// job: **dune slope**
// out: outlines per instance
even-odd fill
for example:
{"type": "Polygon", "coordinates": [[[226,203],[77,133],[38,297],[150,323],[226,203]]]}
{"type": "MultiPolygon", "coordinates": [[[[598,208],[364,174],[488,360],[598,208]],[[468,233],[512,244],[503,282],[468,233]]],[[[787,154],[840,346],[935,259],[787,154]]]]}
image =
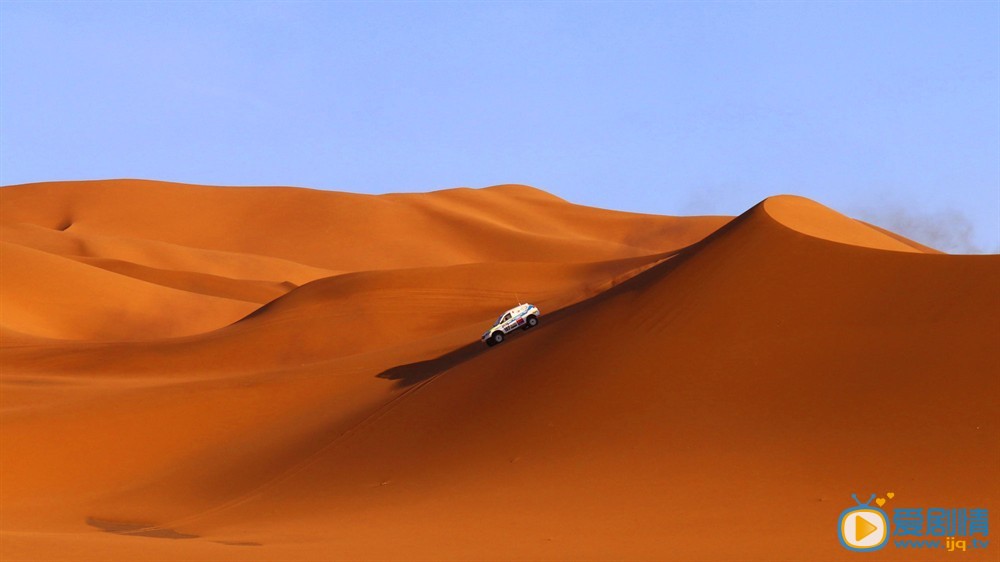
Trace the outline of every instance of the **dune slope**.
{"type": "MultiPolygon", "coordinates": [[[[474,557],[485,551],[502,558],[774,559],[772,535],[787,532],[781,552],[790,557],[850,557],[836,542],[834,520],[858,489],[895,489],[906,504],[996,505],[997,390],[996,315],[1000,308],[994,288],[1000,269],[997,258],[924,255],[831,243],[789,228],[784,214],[795,200],[768,200],[679,260],[669,261],[567,312],[533,334],[458,364],[443,363],[441,371],[391,408],[330,445],[304,466],[228,510],[174,522],[204,534],[315,530],[347,557],[474,557]],[[394,541],[378,540],[391,525],[394,541]],[[778,503],[782,517],[770,516],[778,503]]],[[[910,553],[885,551],[886,558],[910,553]]]]}
{"type": "MultiPolygon", "coordinates": [[[[47,318],[36,329],[12,313],[3,328],[16,333],[59,339],[115,341],[185,336],[221,328],[248,312],[245,301],[260,305],[310,281],[350,272],[478,263],[551,263],[608,261],[674,251],[699,240],[727,220],[721,217],[677,218],[607,211],[577,206],[527,186],[499,186],[480,190],[456,189],[426,194],[361,195],[288,188],[223,188],[131,180],[91,182],[62,182],[4,187],[0,193],[0,231],[4,242],[70,259],[117,274],[108,277],[85,267],[78,270],[97,294],[88,299],[84,288],[78,297],[95,320],[125,315],[123,323],[106,322],[91,330],[73,318],[83,313],[61,305],[60,298],[43,298],[12,277],[3,294],[12,303],[31,303],[33,314],[47,318]],[[139,326],[133,312],[102,297],[140,293],[147,312],[174,308],[179,291],[189,292],[186,301],[212,303],[208,308],[222,307],[214,296],[241,302],[228,309],[188,320],[163,313],[139,326]],[[121,284],[137,286],[135,291],[120,289],[121,284]]],[[[71,287],[75,276],[59,271],[43,272],[40,259],[54,267],[67,262],[34,255],[30,264],[24,250],[4,251],[5,271],[32,270],[32,278],[51,277],[53,288],[71,287]]]]}
{"type": "MultiPolygon", "coordinates": [[[[895,491],[898,506],[997,507],[997,426],[1000,257],[942,255],[798,197],[771,197],[735,220],[676,220],[579,208],[531,188],[507,187],[387,197],[391,205],[428,220],[422,248],[369,256],[353,246],[334,257],[262,240],[231,241],[209,226],[201,240],[158,226],[116,223],[99,202],[83,206],[57,188],[48,207],[20,211],[15,222],[57,226],[54,216],[102,216],[100,236],[150,240],[205,251],[253,254],[337,272],[292,289],[235,323],[185,337],[127,342],[20,342],[2,348],[2,511],[3,559],[600,559],[701,560],[846,559],[857,556],[838,545],[835,521],[854,493],[895,491]],[[476,340],[493,316],[522,294],[545,312],[541,326],[488,350],[476,340]],[[527,205],[539,220],[516,225],[509,220],[527,205]]],[[[411,225],[363,196],[331,195],[339,201],[356,201],[365,219],[411,225]]],[[[879,559],[912,559],[911,553],[887,547],[879,559]]],[[[152,274],[134,263],[129,280],[152,274]]],[[[280,189],[270,194],[281,202],[293,196],[280,189]]],[[[990,552],[968,552],[969,559],[989,559],[990,552]]],[[[347,229],[345,247],[362,240],[347,229]]]]}

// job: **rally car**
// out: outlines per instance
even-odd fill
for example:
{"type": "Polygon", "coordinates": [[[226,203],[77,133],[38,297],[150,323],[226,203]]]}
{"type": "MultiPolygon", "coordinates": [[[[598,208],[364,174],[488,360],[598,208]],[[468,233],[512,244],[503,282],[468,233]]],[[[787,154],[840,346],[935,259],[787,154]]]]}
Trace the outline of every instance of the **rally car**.
{"type": "Polygon", "coordinates": [[[506,334],[518,328],[526,330],[536,326],[540,315],[540,311],[536,306],[529,304],[521,304],[500,315],[500,316],[491,328],[484,333],[481,338],[488,346],[493,346],[502,342],[506,334]]]}

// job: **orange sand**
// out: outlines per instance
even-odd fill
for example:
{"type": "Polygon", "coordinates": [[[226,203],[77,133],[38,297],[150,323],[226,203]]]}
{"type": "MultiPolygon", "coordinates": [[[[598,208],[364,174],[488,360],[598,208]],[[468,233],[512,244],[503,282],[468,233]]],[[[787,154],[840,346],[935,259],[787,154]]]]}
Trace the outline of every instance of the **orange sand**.
{"type": "MultiPolygon", "coordinates": [[[[1000,256],[948,256],[796,196],[772,197],[737,218],[651,216],[580,207],[525,185],[372,196],[288,188],[220,188],[136,181],[33,184],[0,188],[0,471],[0,560],[640,559],[689,560],[919,559],[891,545],[873,556],[849,553],[837,542],[837,518],[859,496],[894,490],[891,507],[999,507],[1000,256]],[[489,350],[477,340],[496,315],[521,299],[543,309],[542,325],[489,350]]],[[[961,558],[996,560],[997,545],[961,558]]],[[[944,550],[921,559],[951,559],[944,550]]]]}

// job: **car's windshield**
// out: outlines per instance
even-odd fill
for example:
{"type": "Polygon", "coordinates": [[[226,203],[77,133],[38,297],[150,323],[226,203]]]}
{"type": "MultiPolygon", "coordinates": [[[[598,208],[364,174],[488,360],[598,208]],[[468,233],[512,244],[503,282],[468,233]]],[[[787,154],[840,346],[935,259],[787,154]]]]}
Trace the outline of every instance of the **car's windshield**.
{"type": "Polygon", "coordinates": [[[495,321],[494,326],[495,326],[499,324],[503,321],[504,315],[502,315],[495,321]]]}

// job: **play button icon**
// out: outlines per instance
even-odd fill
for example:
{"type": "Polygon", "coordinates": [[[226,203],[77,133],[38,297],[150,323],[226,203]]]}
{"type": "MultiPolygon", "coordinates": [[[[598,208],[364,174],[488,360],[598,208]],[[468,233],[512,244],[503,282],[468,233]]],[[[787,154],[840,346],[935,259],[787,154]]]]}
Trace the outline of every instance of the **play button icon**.
{"type": "Polygon", "coordinates": [[[865,507],[847,510],[842,514],[840,522],[840,537],[842,544],[850,550],[863,551],[877,550],[885,545],[888,537],[886,516],[881,510],[865,507]]]}
{"type": "Polygon", "coordinates": [[[861,515],[855,515],[855,542],[860,542],[873,533],[878,530],[878,526],[874,525],[861,515]]]}

